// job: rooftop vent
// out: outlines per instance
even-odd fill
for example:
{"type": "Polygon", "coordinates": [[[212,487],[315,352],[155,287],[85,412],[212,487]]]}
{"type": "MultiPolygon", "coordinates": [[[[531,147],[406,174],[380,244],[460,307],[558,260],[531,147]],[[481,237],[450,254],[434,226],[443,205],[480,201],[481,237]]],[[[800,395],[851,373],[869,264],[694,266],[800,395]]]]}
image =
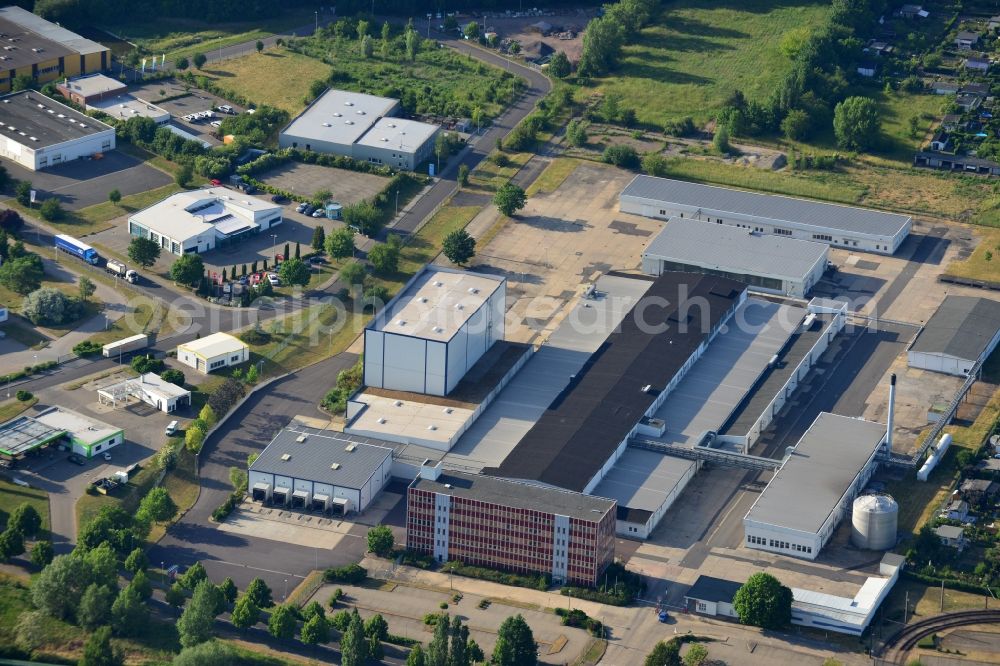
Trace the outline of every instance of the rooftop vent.
{"type": "Polygon", "coordinates": [[[474,287],[472,287],[468,289],[468,292],[471,294],[477,294],[479,293],[479,289],[474,287]]]}
{"type": "Polygon", "coordinates": [[[346,101],[345,104],[345,106],[354,106],[354,103],[351,101],[346,101]]]}
{"type": "Polygon", "coordinates": [[[429,300],[425,297],[421,297],[418,299],[420,303],[425,303],[429,300]]]}
{"type": "Polygon", "coordinates": [[[61,119],[67,118],[66,117],[64,114],[60,113],[56,116],[61,119]]]}
{"type": "Polygon", "coordinates": [[[443,332],[443,328],[439,326],[436,326],[432,328],[435,333],[441,333],[443,332]]]}
{"type": "Polygon", "coordinates": [[[355,112],[359,115],[366,115],[366,111],[360,109],[355,112]]]}
{"type": "Polygon", "coordinates": [[[340,464],[335,462],[331,464],[331,468],[332,470],[336,470],[340,469],[341,465],[340,464]]]}
{"type": "Polygon", "coordinates": [[[437,430],[437,426],[433,424],[427,426],[427,430],[431,431],[435,431],[437,430]]]}
{"type": "Polygon", "coordinates": [[[34,142],[38,142],[40,140],[36,137],[31,135],[30,140],[34,142]]]}
{"type": "Polygon", "coordinates": [[[45,108],[44,104],[39,103],[37,106],[38,108],[43,109],[45,108]]]}
{"type": "Polygon", "coordinates": [[[442,411],[446,414],[450,414],[453,413],[453,409],[449,407],[445,407],[442,411]]]}
{"type": "Polygon", "coordinates": [[[440,281],[436,281],[432,284],[436,287],[440,287],[444,284],[440,281]]]}
{"type": "Polygon", "coordinates": [[[335,117],[342,117],[342,114],[339,112],[334,112],[333,115],[335,117]]]}
{"type": "Polygon", "coordinates": [[[395,406],[399,407],[403,406],[403,402],[400,400],[396,400],[394,403],[395,406]]]}
{"type": "Polygon", "coordinates": [[[383,137],[382,136],[381,141],[386,142],[390,141],[389,140],[387,137],[383,137]]]}
{"type": "Polygon", "coordinates": [[[9,104],[10,100],[9,99],[5,99],[4,98],[3,103],[8,104],[9,104]]]}
{"type": "Polygon", "coordinates": [[[288,461],[291,459],[291,455],[287,453],[281,455],[281,460],[284,461],[288,461]]]}
{"type": "Polygon", "coordinates": [[[303,435],[299,435],[296,439],[296,442],[301,443],[305,442],[307,438],[306,434],[301,434],[303,435]]]}
{"type": "Polygon", "coordinates": [[[82,129],[86,129],[87,126],[85,124],[81,123],[79,123],[80,128],[82,129]]]}
{"type": "Polygon", "coordinates": [[[350,120],[346,120],[348,121],[345,121],[347,125],[353,125],[354,123],[354,121],[350,120]]]}
{"type": "Polygon", "coordinates": [[[345,451],[350,452],[356,451],[357,445],[353,443],[349,443],[345,448],[345,451]]]}
{"type": "Polygon", "coordinates": [[[456,304],[455,308],[458,310],[464,310],[464,305],[460,303],[458,304],[456,304]]]}
{"type": "Polygon", "coordinates": [[[331,123],[325,122],[321,124],[325,127],[331,127],[331,123]]]}
{"type": "Polygon", "coordinates": [[[445,488],[450,489],[452,488],[452,485],[448,483],[446,483],[444,484],[445,488]]]}
{"type": "Polygon", "coordinates": [[[398,326],[405,326],[407,322],[404,320],[401,319],[396,322],[398,326]]]}

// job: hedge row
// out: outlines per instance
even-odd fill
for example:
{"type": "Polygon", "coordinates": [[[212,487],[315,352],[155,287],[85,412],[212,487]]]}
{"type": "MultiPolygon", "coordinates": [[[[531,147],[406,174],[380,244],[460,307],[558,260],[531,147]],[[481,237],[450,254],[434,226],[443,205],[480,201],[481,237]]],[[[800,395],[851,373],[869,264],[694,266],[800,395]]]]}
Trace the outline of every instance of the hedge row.
{"type": "Polygon", "coordinates": [[[20,370],[4,375],[0,376],[0,384],[11,382],[30,376],[34,373],[50,369],[58,365],[56,361],[46,361],[33,366],[25,366],[24,370],[20,370]]]}
{"type": "Polygon", "coordinates": [[[551,577],[547,574],[534,576],[501,571],[489,568],[467,565],[458,560],[452,560],[442,566],[441,572],[457,574],[462,576],[495,582],[502,584],[535,589],[545,592],[551,585],[551,577]]]}
{"type": "Polygon", "coordinates": [[[987,589],[983,586],[949,578],[942,578],[919,573],[905,568],[901,573],[901,576],[930,585],[939,586],[943,583],[945,588],[977,594],[987,594],[987,589]]]}
{"type": "Polygon", "coordinates": [[[334,583],[359,584],[363,582],[367,579],[367,570],[356,563],[353,563],[342,567],[325,569],[323,576],[325,581],[329,583],[334,583]]]}
{"type": "Polygon", "coordinates": [[[385,165],[379,165],[345,156],[332,154],[327,154],[290,148],[286,148],[267,153],[248,163],[237,168],[237,173],[244,176],[251,176],[291,162],[310,164],[384,176],[393,176],[396,172],[392,167],[385,165]]]}

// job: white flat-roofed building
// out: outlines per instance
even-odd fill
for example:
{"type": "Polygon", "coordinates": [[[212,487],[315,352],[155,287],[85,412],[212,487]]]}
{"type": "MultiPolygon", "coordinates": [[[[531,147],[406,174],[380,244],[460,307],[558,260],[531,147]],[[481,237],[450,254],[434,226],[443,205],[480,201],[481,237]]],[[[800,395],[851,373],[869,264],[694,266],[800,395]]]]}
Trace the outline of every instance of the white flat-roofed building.
{"type": "Polygon", "coordinates": [[[319,97],[279,133],[279,147],[336,154],[399,168],[411,170],[431,155],[438,126],[397,117],[401,108],[398,100],[355,92],[331,89],[319,97]]]}
{"type": "Polygon", "coordinates": [[[744,518],[745,545],[750,548],[814,560],[842,519],[850,514],[852,502],[871,477],[877,466],[876,455],[886,442],[886,425],[878,423],[824,412],[820,413],[775,474],[744,518]]]}
{"type": "Polygon", "coordinates": [[[348,424],[344,430],[351,434],[382,439],[387,441],[422,446],[442,451],[448,451],[474,420],[475,410],[463,407],[426,402],[405,398],[380,396],[369,393],[361,393],[353,398],[347,412],[348,424]]]}
{"type": "Polygon", "coordinates": [[[238,191],[220,187],[211,187],[198,190],[177,193],[132,215],[128,221],[130,235],[151,239],[168,252],[179,255],[189,252],[200,253],[238,241],[245,237],[259,233],[283,222],[281,206],[266,200],[250,196],[238,191]]]}
{"type": "Polygon", "coordinates": [[[36,421],[55,430],[65,431],[65,435],[74,453],[90,458],[96,455],[105,453],[110,449],[124,442],[124,433],[122,429],[63,407],[55,406],[34,417],[36,421]]]}
{"type": "Polygon", "coordinates": [[[85,106],[104,99],[121,95],[127,91],[127,86],[124,82],[101,73],[97,73],[70,79],[65,79],[57,84],[56,88],[64,97],[81,106],[85,106]]]}
{"type": "Polygon", "coordinates": [[[391,479],[392,448],[362,442],[343,433],[305,428],[285,428],[278,433],[250,466],[248,474],[248,489],[254,501],[299,509],[326,512],[342,515],[353,512],[363,512],[391,479]]]}
{"type": "Polygon", "coordinates": [[[166,381],[154,373],[146,373],[135,378],[131,378],[115,383],[98,390],[99,401],[103,404],[109,404],[113,406],[127,406],[132,400],[140,400],[166,413],[171,413],[184,406],[191,406],[191,392],[178,385],[166,381]]]}
{"type": "Polygon", "coordinates": [[[832,246],[889,255],[894,254],[909,234],[912,225],[910,216],[776,195],[765,194],[638,174],[620,195],[620,211],[665,220],[675,217],[692,218],[713,223],[733,226],[760,233],[825,243],[832,246]]]}
{"type": "Polygon", "coordinates": [[[365,330],[364,381],[366,386],[444,396],[452,391],[465,374],[495,342],[504,339],[506,280],[488,275],[428,266],[411,280],[404,289],[379,312],[365,330]]]}
{"type": "Polygon", "coordinates": [[[752,290],[803,298],[822,277],[826,269],[829,246],[821,243],[765,234],[739,227],[687,218],[673,217],[650,243],[642,254],[642,268],[645,273],[658,276],[665,271],[699,272],[726,277],[746,283],[752,290]]]}
{"type": "Polygon", "coordinates": [[[245,362],[249,357],[249,347],[235,336],[220,331],[209,336],[178,345],[177,350],[177,358],[180,362],[206,374],[218,369],[245,362]]]}
{"type": "Polygon", "coordinates": [[[31,170],[39,170],[113,150],[116,146],[115,130],[109,125],[81,113],[33,90],[28,90],[0,96],[0,156],[11,160],[31,170]]]}
{"type": "Polygon", "coordinates": [[[133,117],[147,117],[152,119],[158,126],[170,122],[171,114],[165,110],[147,101],[137,98],[127,93],[91,102],[86,105],[86,109],[103,112],[119,120],[127,120],[133,117]]]}

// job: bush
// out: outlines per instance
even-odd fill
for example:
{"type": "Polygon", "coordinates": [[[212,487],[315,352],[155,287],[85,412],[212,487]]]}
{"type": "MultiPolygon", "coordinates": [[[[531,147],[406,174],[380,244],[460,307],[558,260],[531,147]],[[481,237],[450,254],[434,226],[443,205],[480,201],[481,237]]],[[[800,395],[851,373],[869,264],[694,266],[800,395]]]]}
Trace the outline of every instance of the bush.
{"type": "Polygon", "coordinates": [[[271,335],[262,329],[258,323],[255,327],[244,332],[239,336],[242,341],[249,345],[259,346],[266,344],[270,341],[271,335]]]}
{"type": "Polygon", "coordinates": [[[664,128],[664,132],[669,135],[677,137],[687,137],[695,134],[697,130],[692,117],[688,116],[680,120],[675,121],[671,121],[665,124],[664,128]]]}
{"type": "Polygon", "coordinates": [[[635,149],[627,145],[613,145],[606,148],[602,155],[602,161],[622,168],[635,169],[639,167],[640,163],[640,159],[638,154],[635,149]]]}
{"type": "Polygon", "coordinates": [[[41,205],[39,209],[39,212],[42,218],[47,221],[52,222],[60,221],[64,217],[65,213],[61,206],[59,200],[53,197],[45,200],[41,205]]]}
{"type": "Polygon", "coordinates": [[[163,360],[143,355],[132,357],[130,365],[133,370],[140,374],[150,373],[148,372],[158,373],[164,370],[165,364],[163,360]]]}
{"type": "Polygon", "coordinates": [[[26,390],[18,390],[15,395],[17,400],[21,402],[25,402],[29,401],[34,397],[32,393],[26,390]]]}
{"type": "Polygon", "coordinates": [[[535,589],[546,591],[551,585],[551,577],[547,574],[535,576],[501,571],[484,567],[466,565],[458,560],[452,560],[442,565],[441,572],[450,573],[467,577],[495,582],[503,584],[535,589]]]}
{"type": "Polygon", "coordinates": [[[625,569],[624,564],[614,563],[607,567],[603,576],[601,585],[597,588],[563,587],[561,593],[564,595],[617,606],[627,606],[645,590],[645,583],[639,575],[625,569]]]}
{"type": "Polygon", "coordinates": [[[88,340],[77,344],[72,348],[73,353],[79,357],[84,357],[93,355],[102,351],[102,345],[88,340]]]}
{"type": "Polygon", "coordinates": [[[48,287],[43,287],[33,291],[26,296],[22,304],[22,313],[36,325],[59,325],[79,319],[83,312],[83,303],[78,299],[67,295],[56,289],[48,287]]]}
{"type": "Polygon", "coordinates": [[[160,373],[160,378],[169,383],[175,384],[176,386],[183,387],[185,383],[185,377],[182,371],[170,368],[165,370],[160,373]]]}
{"type": "Polygon", "coordinates": [[[364,582],[367,578],[367,570],[356,563],[353,563],[348,565],[336,568],[329,568],[324,571],[323,577],[325,582],[330,583],[341,583],[358,585],[364,582]]]}

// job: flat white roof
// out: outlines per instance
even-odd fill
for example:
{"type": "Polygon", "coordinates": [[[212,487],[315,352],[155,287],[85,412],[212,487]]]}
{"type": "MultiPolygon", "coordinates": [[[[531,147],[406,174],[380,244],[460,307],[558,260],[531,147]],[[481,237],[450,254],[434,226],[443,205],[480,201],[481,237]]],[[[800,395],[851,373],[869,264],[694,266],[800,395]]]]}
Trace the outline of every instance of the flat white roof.
{"type": "Polygon", "coordinates": [[[504,282],[501,278],[461,271],[445,270],[429,265],[390,305],[373,325],[373,329],[395,334],[438,341],[448,341],[483,305],[504,282]]]}
{"type": "Polygon", "coordinates": [[[170,113],[157,106],[126,93],[118,96],[88,103],[87,108],[91,110],[98,110],[118,119],[127,119],[133,117],[148,117],[157,122],[162,122],[170,119],[170,113]]]}
{"type": "Polygon", "coordinates": [[[593,490],[593,495],[615,499],[621,507],[655,513],[675,492],[676,487],[690,474],[697,462],[659,453],[630,447],[614,465],[610,471],[593,490]]]}
{"type": "Polygon", "coordinates": [[[379,119],[356,143],[365,146],[399,150],[403,152],[414,152],[435,134],[439,127],[435,125],[418,121],[392,117],[379,119]]]}
{"type": "Polygon", "coordinates": [[[216,229],[215,225],[235,216],[251,223],[257,215],[271,211],[280,213],[281,206],[265,200],[247,195],[237,191],[221,187],[211,187],[202,189],[176,193],[151,206],[137,212],[128,219],[133,222],[179,242],[216,229]]]}
{"type": "Polygon", "coordinates": [[[71,91],[82,95],[85,97],[102,94],[117,90],[125,91],[127,87],[125,83],[117,79],[99,73],[70,79],[66,82],[58,85],[66,88],[71,91]]]}
{"type": "Polygon", "coordinates": [[[222,332],[218,332],[206,337],[178,345],[178,349],[183,348],[206,359],[210,359],[222,355],[237,352],[249,346],[230,334],[222,332]]]}
{"type": "Polygon", "coordinates": [[[346,145],[352,145],[382,117],[394,111],[398,104],[397,100],[355,92],[331,89],[318,98],[287,126],[281,133],[301,138],[346,145]]]}
{"type": "Polygon", "coordinates": [[[406,399],[398,399],[363,393],[353,399],[369,405],[344,431],[384,438],[393,441],[416,439],[447,443],[461,431],[473,414],[473,410],[465,408],[406,399]]]}
{"type": "Polygon", "coordinates": [[[165,399],[175,398],[190,395],[190,391],[170,382],[165,381],[157,374],[150,372],[134,378],[129,378],[102,388],[98,392],[110,395],[133,386],[139,388],[153,396],[165,399]]]}
{"type": "Polygon", "coordinates": [[[67,431],[72,438],[88,444],[100,441],[122,431],[122,429],[62,407],[56,406],[36,416],[35,420],[54,429],[67,431]]]}

